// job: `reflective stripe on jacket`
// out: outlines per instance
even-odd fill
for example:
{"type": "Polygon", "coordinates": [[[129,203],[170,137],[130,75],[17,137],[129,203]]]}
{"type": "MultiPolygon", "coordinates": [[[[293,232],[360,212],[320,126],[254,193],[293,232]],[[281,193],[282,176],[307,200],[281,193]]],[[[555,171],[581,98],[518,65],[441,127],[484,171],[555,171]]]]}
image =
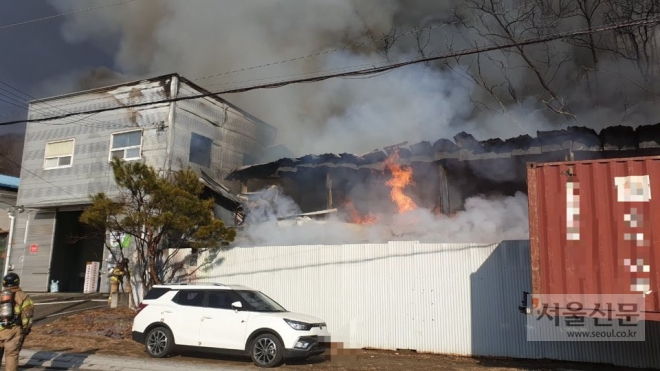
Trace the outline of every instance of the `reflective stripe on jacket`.
{"type": "Polygon", "coordinates": [[[24,327],[29,327],[32,325],[32,321],[34,309],[34,303],[30,297],[26,293],[19,289],[15,293],[15,306],[14,308],[15,316],[21,318],[21,325],[24,327]]]}

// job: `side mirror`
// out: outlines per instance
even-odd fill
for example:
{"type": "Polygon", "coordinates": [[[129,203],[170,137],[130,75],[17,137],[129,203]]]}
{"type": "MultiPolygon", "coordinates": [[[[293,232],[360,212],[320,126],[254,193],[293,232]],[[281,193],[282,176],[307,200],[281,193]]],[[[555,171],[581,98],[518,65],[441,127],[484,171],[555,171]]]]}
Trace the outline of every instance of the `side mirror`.
{"type": "Polygon", "coordinates": [[[238,309],[242,308],[242,303],[239,301],[235,301],[237,302],[233,302],[231,305],[234,310],[240,310],[238,309]]]}

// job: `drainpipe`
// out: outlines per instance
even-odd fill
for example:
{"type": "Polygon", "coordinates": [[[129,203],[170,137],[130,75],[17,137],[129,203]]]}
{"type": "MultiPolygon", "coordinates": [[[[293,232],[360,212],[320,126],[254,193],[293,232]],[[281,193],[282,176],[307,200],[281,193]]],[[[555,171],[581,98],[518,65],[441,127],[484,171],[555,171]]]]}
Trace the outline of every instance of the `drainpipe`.
{"type": "Polygon", "coordinates": [[[12,214],[12,212],[9,212],[10,225],[10,229],[7,244],[7,250],[5,264],[3,274],[3,278],[8,272],[9,264],[11,255],[11,251],[13,234],[15,222],[15,218],[12,214]]]}
{"type": "Polygon", "coordinates": [[[14,232],[16,219],[16,212],[23,212],[24,209],[22,205],[17,207],[12,207],[8,213],[10,220],[10,229],[7,244],[7,251],[5,265],[3,272],[3,276],[7,274],[9,270],[10,264],[10,260],[13,243],[12,244],[14,232]]]}
{"type": "MultiPolygon", "coordinates": [[[[169,107],[167,129],[168,130],[167,135],[166,162],[164,170],[166,177],[170,175],[173,159],[174,134],[175,118],[175,114],[176,102],[171,102],[169,107]]],[[[178,96],[179,80],[177,76],[173,76],[170,87],[170,97],[175,98],[178,96]]]]}

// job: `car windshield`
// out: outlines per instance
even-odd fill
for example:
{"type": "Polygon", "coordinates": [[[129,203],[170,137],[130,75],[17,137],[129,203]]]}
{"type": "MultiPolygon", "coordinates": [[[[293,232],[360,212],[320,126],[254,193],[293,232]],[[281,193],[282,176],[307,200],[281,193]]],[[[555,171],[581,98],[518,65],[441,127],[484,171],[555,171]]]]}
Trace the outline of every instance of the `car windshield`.
{"type": "Polygon", "coordinates": [[[250,305],[254,311],[261,312],[285,312],[288,311],[276,302],[264,294],[258,291],[242,290],[236,290],[236,293],[246,302],[250,305]]]}

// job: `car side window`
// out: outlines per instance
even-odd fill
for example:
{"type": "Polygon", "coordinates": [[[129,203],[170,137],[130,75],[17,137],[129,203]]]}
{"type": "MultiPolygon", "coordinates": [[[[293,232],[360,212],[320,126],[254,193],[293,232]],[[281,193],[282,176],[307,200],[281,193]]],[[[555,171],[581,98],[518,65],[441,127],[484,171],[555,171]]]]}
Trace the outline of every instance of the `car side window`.
{"type": "Polygon", "coordinates": [[[240,301],[231,291],[227,290],[217,290],[213,291],[208,291],[208,299],[207,306],[211,308],[222,309],[232,309],[231,304],[236,301],[240,301]]]}
{"type": "Polygon", "coordinates": [[[174,298],[173,301],[180,305],[188,306],[203,307],[204,291],[194,290],[180,290],[174,298]]]}
{"type": "Polygon", "coordinates": [[[168,288],[153,288],[145,295],[144,299],[147,300],[154,300],[159,298],[165,294],[166,293],[170,291],[170,289],[168,288]]]}

